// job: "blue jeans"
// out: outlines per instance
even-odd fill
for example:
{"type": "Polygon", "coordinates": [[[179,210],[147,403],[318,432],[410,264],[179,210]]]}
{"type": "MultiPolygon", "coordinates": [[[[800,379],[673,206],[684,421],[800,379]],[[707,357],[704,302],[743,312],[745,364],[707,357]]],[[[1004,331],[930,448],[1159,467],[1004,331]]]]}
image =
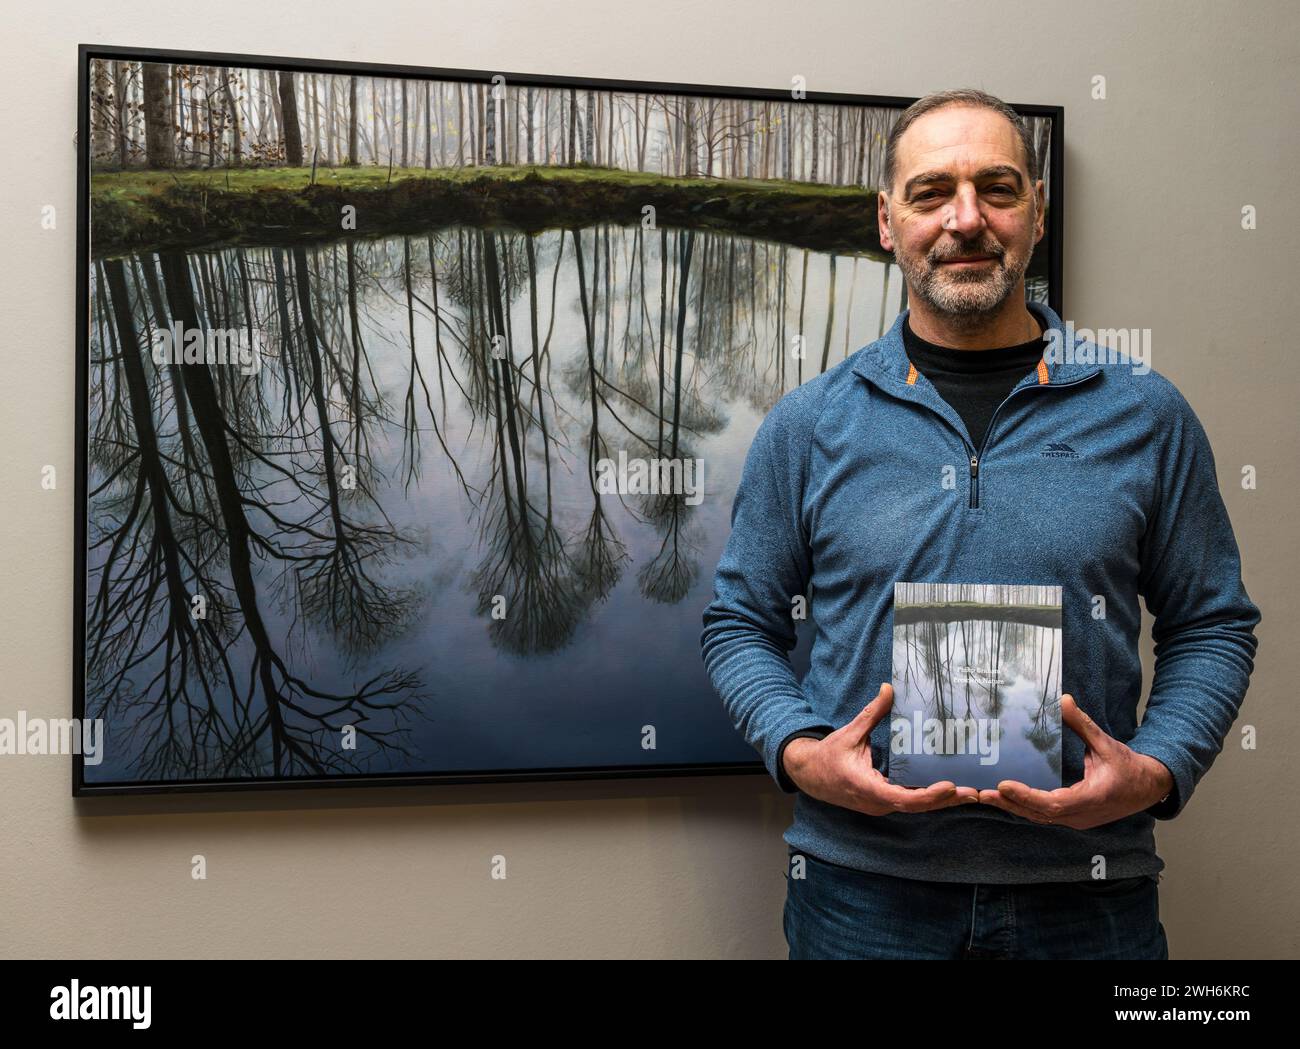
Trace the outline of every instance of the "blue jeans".
{"type": "Polygon", "coordinates": [[[783,923],[790,959],[1168,959],[1168,945],[1158,912],[1158,884],[1154,876],[1087,882],[1056,882],[1006,885],[932,882],[899,878],[842,867],[791,849],[783,923]],[[804,878],[791,877],[793,856],[805,857],[804,878]]]}

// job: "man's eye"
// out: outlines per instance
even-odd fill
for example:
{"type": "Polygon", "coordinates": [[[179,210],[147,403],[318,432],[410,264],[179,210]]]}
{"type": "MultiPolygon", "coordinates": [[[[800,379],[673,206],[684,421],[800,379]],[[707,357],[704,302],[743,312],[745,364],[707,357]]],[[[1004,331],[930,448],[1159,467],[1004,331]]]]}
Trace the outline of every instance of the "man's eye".
{"type": "Polygon", "coordinates": [[[936,191],[928,191],[919,195],[914,199],[918,201],[923,201],[929,198],[935,197],[939,195],[936,191]]]}
{"type": "Polygon", "coordinates": [[[1005,193],[1014,195],[1014,191],[1009,186],[1003,185],[997,185],[990,187],[993,190],[1001,191],[1005,193]]]}

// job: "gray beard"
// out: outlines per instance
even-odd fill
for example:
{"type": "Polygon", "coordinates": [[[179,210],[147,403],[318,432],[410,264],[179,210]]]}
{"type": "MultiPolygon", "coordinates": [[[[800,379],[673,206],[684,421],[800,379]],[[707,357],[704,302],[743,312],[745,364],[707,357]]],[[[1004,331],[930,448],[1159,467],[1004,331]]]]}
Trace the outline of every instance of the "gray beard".
{"type": "Polygon", "coordinates": [[[938,264],[931,266],[926,259],[917,264],[896,252],[895,258],[907,282],[909,295],[922,300],[954,330],[963,334],[972,334],[986,327],[999,312],[1027,269],[1034,249],[1033,244],[1020,267],[1011,270],[1005,266],[1007,255],[999,256],[994,274],[975,274],[973,279],[944,278],[938,264]]]}

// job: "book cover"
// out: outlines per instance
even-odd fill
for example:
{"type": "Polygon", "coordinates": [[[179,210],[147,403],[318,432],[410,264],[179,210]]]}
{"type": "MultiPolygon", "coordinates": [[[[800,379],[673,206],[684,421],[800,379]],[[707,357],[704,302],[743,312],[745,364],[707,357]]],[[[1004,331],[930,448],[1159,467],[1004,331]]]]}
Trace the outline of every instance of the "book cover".
{"type": "Polygon", "coordinates": [[[1001,780],[1012,779],[1045,791],[1062,787],[1060,696],[1061,692],[1062,612],[1060,586],[984,583],[896,582],[894,595],[892,683],[895,696],[890,718],[889,781],[900,785],[922,787],[944,780],[979,789],[995,788],[1001,780]]]}

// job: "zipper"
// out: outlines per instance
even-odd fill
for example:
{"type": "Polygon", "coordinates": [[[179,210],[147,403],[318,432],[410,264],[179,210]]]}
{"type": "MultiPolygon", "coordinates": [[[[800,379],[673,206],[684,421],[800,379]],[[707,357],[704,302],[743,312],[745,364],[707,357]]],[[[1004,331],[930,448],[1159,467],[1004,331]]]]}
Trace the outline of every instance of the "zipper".
{"type": "Polygon", "coordinates": [[[1012,390],[997,407],[991,417],[980,449],[970,458],[970,493],[969,508],[978,508],[979,504],[978,489],[978,466],[993,432],[998,413],[1011,397],[1025,389],[1031,388],[1026,386],[1012,390]]]}
{"type": "Polygon", "coordinates": [[[1001,408],[1015,395],[1029,389],[1057,389],[1085,382],[1098,373],[1094,372],[1066,383],[1046,384],[1035,383],[1013,389],[998,406],[991,417],[980,449],[972,454],[969,461],[969,485],[970,495],[968,508],[979,508],[979,464],[984,455],[994,431],[994,426],[1001,408]]]}

